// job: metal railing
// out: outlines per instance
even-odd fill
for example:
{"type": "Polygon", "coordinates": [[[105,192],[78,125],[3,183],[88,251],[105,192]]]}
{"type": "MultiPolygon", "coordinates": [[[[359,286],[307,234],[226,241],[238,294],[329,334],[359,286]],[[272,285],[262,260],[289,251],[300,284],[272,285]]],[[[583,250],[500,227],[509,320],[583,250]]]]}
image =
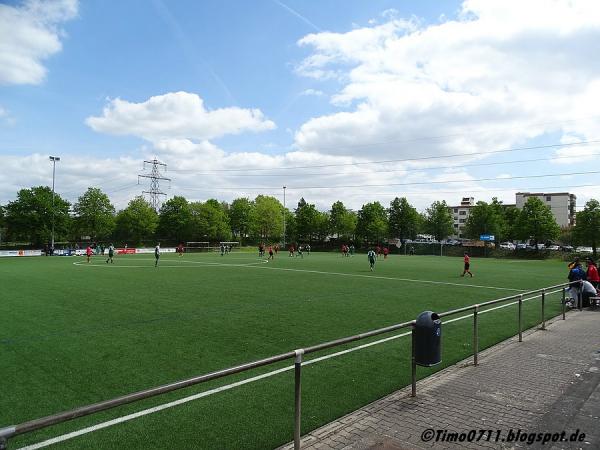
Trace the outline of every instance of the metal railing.
{"type": "MultiPolygon", "coordinates": [[[[301,382],[303,358],[309,354],[398,330],[410,327],[412,344],[411,357],[411,396],[416,397],[415,324],[415,319],[406,322],[288,352],[240,365],[122,396],[18,424],[0,429],[0,450],[7,450],[9,438],[28,433],[92,414],[181,389],[290,359],[294,359],[295,385],[294,450],[300,449],[301,426],[301,382]]],[[[518,304],[518,340],[522,342],[523,325],[522,320],[522,305],[524,301],[541,297],[541,329],[545,330],[545,303],[547,291],[562,292],[562,319],[565,320],[565,292],[568,287],[582,284],[578,281],[556,285],[460,308],[437,314],[442,318],[461,313],[471,311],[473,319],[473,363],[477,367],[479,342],[478,333],[478,315],[492,310],[481,310],[481,308],[516,300],[500,307],[518,304]],[[532,294],[534,297],[523,300],[532,294]]],[[[577,307],[582,310],[581,289],[578,289],[577,307]]],[[[453,320],[466,319],[467,315],[453,320]]]]}

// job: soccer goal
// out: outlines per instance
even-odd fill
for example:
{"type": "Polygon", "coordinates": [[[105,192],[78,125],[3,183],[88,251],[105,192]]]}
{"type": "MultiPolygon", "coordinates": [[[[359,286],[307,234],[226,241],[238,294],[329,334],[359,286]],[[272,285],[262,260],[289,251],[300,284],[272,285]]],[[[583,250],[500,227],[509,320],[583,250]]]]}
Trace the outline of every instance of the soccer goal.
{"type": "Polygon", "coordinates": [[[236,241],[223,241],[225,242],[220,242],[219,245],[218,251],[221,251],[221,246],[222,244],[225,248],[226,253],[232,252],[236,252],[240,250],[240,243],[236,241]]]}
{"type": "Polygon", "coordinates": [[[225,241],[217,243],[211,243],[207,241],[205,242],[186,242],[185,251],[190,253],[207,252],[221,252],[221,246],[224,245],[224,251],[228,253],[236,251],[235,252],[239,251],[240,247],[240,243],[236,241],[225,241]]]}
{"type": "Polygon", "coordinates": [[[207,242],[199,242],[193,241],[191,242],[186,242],[185,251],[187,253],[202,252],[206,252],[210,251],[210,242],[206,241],[207,242]]]}

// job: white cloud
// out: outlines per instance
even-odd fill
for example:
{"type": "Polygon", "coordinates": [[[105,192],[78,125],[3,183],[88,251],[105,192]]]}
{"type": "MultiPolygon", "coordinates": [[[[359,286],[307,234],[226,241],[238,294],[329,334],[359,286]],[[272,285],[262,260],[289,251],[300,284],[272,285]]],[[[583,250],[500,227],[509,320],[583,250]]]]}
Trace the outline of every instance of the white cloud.
{"type": "Polygon", "coordinates": [[[134,103],[119,99],[110,100],[100,117],[89,117],[85,121],[94,131],[117,135],[133,135],[155,142],[165,139],[179,139],[208,140],[231,134],[237,134],[248,131],[259,132],[274,129],[275,123],[267,119],[259,109],[246,109],[235,107],[223,108],[212,110],[206,109],[203,101],[197,94],[185,92],[175,92],[151,97],[146,102],[134,103]]]}
{"type": "Polygon", "coordinates": [[[15,118],[11,115],[9,111],[4,108],[0,105],[0,125],[6,125],[11,126],[15,124],[16,122],[15,118]]]}
{"type": "Polygon", "coordinates": [[[17,6],[0,4],[0,84],[40,84],[44,79],[47,71],[43,64],[45,60],[62,49],[61,39],[65,35],[60,26],[65,22],[77,16],[78,6],[77,0],[54,0],[50,1],[36,0],[28,0],[17,6]]]}
{"type": "Polygon", "coordinates": [[[393,17],[389,22],[341,33],[313,33],[302,38],[297,44],[312,51],[297,67],[298,74],[317,79],[336,79],[341,86],[331,102],[346,110],[310,119],[295,134],[295,147],[307,151],[377,158],[472,153],[523,144],[533,138],[552,133],[572,134],[587,139],[600,137],[600,128],[596,108],[600,100],[600,61],[596,56],[600,39],[600,2],[589,0],[574,2],[567,0],[467,0],[463,4],[459,18],[432,25],[423,25],[418,19],[393,17]]]}
{"type": "MultiPolygon", "coordinates": [[[[141,193],[141,186],[137,186],[137,173],[141,173],[141,159],[124,156],[114,158],[92,157],[85,155],[61,155],[61,161],[56,164],[56,192],[73,203],[90,186],[101,187],[117,205],[124,206],[133,196],[141,193]]],[[[0,163],[3,169],[0,173],[0,203],[4,204],[15,199],[19,190],[41,185],[50,187],[52,180],[52,165],[47,156],[38,153],[24,156],[18,155],[0,155],[0,163]]]]}
{"type": "Polygon", "coordinates": [[[303,91],[302,91],[300,95],[307,96],[313,96],[320,97],[324,95],[324,93],[320,90],[318,90],[310,88],[303,91]]]}
{"type": "MultiPolygon", "coordinates": [[[[551,160],[551,163],[562,165],[581,165],[581,163],[588,163],[595,160],[597,166],[600,161],[600,144],[593,144],[591,145],[581,145],[573,146],[565,145],[565,147],[557,149],[554,155],[556,158],[551,160]]],[[[562,136],[561,141],[562,144],[576,144],[584,141],[583,139],[574,135],[568,134],[562,136]]]]}

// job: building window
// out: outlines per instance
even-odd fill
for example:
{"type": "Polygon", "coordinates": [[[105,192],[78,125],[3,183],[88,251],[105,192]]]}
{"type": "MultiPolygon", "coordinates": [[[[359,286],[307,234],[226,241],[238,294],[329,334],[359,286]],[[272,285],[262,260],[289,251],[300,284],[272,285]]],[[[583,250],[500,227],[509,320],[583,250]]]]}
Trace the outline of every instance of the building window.
{"type": "Polygon", "coordinates": [[[460,211],[459,214],[460,215],[466,215],[466,211],[462,210],[464,211],[460,211]]]}
{"type": "Polygon", "coordinates": [[[458,228],[458,224],[455,223],[454,226],[454,228],[458,228]]]}
{"type": "Polygon", "coordinates": [[[546,201],[549,201],[547,202],[551,201],[551,196],[549,195],[546,196],[546,201]]]}
{"type": "Polygon", "coordinates": [[[457,213],[458,212],[458,208],[454,208],[454,211],[452,212],[457,213]]]}
{"type": "Polygon", "coordinates": [[[461,219],[460,218],[459,223],[461,223],[461,224],[466,222],[466,219],[461,219]]]}

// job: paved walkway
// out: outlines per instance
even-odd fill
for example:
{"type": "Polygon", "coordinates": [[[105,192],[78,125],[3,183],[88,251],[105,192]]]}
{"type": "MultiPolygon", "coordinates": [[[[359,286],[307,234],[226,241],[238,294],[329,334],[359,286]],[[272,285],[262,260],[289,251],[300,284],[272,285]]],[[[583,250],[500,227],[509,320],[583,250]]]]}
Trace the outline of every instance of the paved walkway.
{"type": "Polygon", "coordinates": [[[468,359],[417,383],[417,398],[410,398],[410,387],[396,392],[308,434],[302,438],[302,449],[357,449],[384,450],[489,448],[600,449],[600,311],[570,311],[565,322],[557,318],[547,325],[547,331],[531,330],[524,334],[522,344],[515,337],[481,353],[478,367],[473,367],[468,359]],[[559,433],[565,430],[567,439],[578,430],[586,434],[582,441],[546,443],[508,442],[510,429],[515,433],[559,433]],[[475,429],[477,439],[480,430],[491,430],[489,442],[487,431],[478,442],[448,442],[448,433],[445,442],[432,440],[425,442],[421,436],[428,429],[460,433],[475,429]],[[499,429],[499,442],[494,440],[499,429]]]}

